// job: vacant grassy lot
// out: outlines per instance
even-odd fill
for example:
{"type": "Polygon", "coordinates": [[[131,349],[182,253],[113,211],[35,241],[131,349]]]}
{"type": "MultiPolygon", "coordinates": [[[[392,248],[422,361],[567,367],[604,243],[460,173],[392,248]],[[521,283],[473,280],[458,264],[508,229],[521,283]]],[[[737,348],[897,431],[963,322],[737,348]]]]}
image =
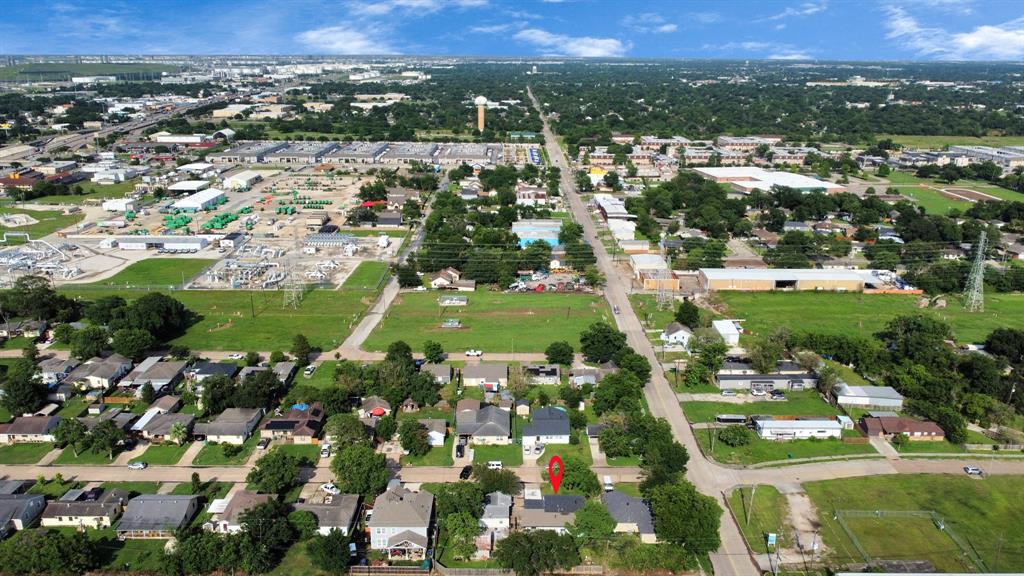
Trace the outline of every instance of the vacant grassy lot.
{"type": "Polygon", "coordinates": [[[452,456],[455,439],[455,434],[449,434],[446,438],[443,446],[433,447],[423,456],[404,455],[400,458],[402,466],[452,466],[454,461],[452,456]]]}
{"type": "Polygon", "coordinates": [[[72,194],[44,196],[33,200],[34,203],[47,204],[82,204],[89,200],[103,200],[111,198],[123,198],[129,193],[133,191],[138,179],[134,179],[123,182],[109,185],[100,185],[90,182],[77,183],[84,189],[84,194],[72,194]]]}
{"type": "Polygon", "coordinates": [[[366,350],[380,351],[396,340],[403,340],[420,352],[425,341],[434,340],[442,344],[446,351],[457,353],[475,347],[485,352],[542,352],[551,342],[565,340],[578,349],[580,332],[592,323],[610,318],[605,301],[594,296],[550,293],[508,294],[480,291],[472,293],[460,293],[469,297],[468,306],[440,308],[437,292],[404,293],[397,298],[385,317],[363,345],[366,350]],[[462,328],[448,329],[440,327],[444,318],[461,320],[462,328]]]}
{"type": "Polygon", "coordinates": [[[511,444],[503,446],[495,446],[475,445],[472,447],[473,451],[473,459],[474,463],[486,463],[490,461],[501,461],[504,466],[520,466],[523,462],[522,447],[518,444],[511,444]]]}
{"type": "Polygon", "coordinates": [[[785,540],[788,536],[788,504],[785,497],[772,485],[759,485],[753,492],[753,501],[751,501],[751,488],[736,489],[728,495],[727,501],[749,546],[757,553],[768,553],[766,533],[777,533],[782,540],[781,546],[789,546],[785,540]]]}
{"type": "Polygon", "coordinates": [[[194,459],[192,464],[195,466],[233,466],[245,464],[259,441],[258,434],[248,439],[242,446],[242,451],[228,458],[224,453],[224,448],[230,445],[222,444],[207,444],[201,449],[194,459]]]}
{"type": "Polygon", "coordinates": [[[34,464],[54,448],[53,443],[19,443],[0,447],[0,464],[8,465],[13,464],[34,464]]]}
{"type": "Polygon", "coordinates": [[[373,291],[381,288],[389,267],[386,263],[380,262],[365,261],[360,263],[343,284],[344,289],[368,291],[373,291]]]}
{"type": "Polygon", "coordinates": [[[836,408],[823,401],[815,390],[795,392],[786,392],[786,400],[782,401],[767,400],[763,401],[743,403],[709,402],[683,402],[682,406],[688,420],[695,423],[712,422],[717,414],[727,414],[789,416],[833,416],[840,413],[836,408]]]}
{"type": "MultiPolygon", "coordinates": [[[[314,290],[306,294],[297,310],[283,307],[283,293],[276,291],[188,291],[173,291],[173,296],[201,318],[172,343],[186,346],[194,350],[268,351],[289,349],[295,335],[301,333],[306,335],[312,345],[327,349],[335,348],[347,335],[375,296],[375,292],[347,290],[314,290]]],[[[62,290],[69,295],[92,299],[113,294],[132,299],[145,295],[145,291],[129,291],[106,288],[78,287],[62,290]]]]}
{"type": "Polygon", "coordinates": [[[948,308],[941,310],[916,308],[916,297],[899,295],[868,295],[852,293],[777,292],[761,293],[719,292],[716,296],[729,307],[729,317],[745,319],[744,328],[758,334],[767,334],[780,325],[795,331],[870,336],[884,327],[885,323],[896,316],[920,313],[936,317],[951,324],[957,342],[982,342],[992,330],[998,327],[1024,325],[1024,294],[985,294],[985,311],[981,313],[967,313],[956,298],[948,298],[948,308]],[[808,313],[809,311],[828,312],[824,313],[808,313]]]}
{"type": "MultiPolygon", "coordinates": [[[[870,510],[935,511],[963,539],[973,546],[992,572],[1024,572],[1024,542],[1020,537],[1020,519],[1024,511],[1024,500],[1020,499],[1021,476],[991,476],[981,480],[949,475],[889,475],[805,483],[804,488],[816,505],[824,542],[831,549],[837,563],[850,560],[860,561],[852,544],[832,517],[835,509],[870,510]]],[[[938,531],[918,522],[884,518],[852,526],[863,545],[879,559],[925,558],[932,561],[942,571],[971,572],[974,568],[960,564],[958,548],[938,531]]]]}
{"type": "Polygon", "coordinates": [[[70,80],[71,76],[113,75],[139,73],[150,73],[171,72],[179,70],[179,67],[171,65],[142,63],[120,64],[96,63],[33,63],[20,65],[0,67],[0,80],[40,81],[51,80],[70,80]]]}
{"type": "Polygon", "coordinates": [[[335,369],[338,363],[336,360],[326,360],[319,364],[313,375],[308,378],[301,374],[297,375],[295,379],[295,386],[309,386],[320,388],[327,388],[332,387],[336,384],[335,375],[335,369]]]}
{"type": "MultiPolygon", "coordinates": [[[[0,233],[28,233],[32,239],[39,239],[79,222],[84,218],[83,214],[64,215],[61,211],[53,210],[30,210],[0,207],[0,215],[17,214],[24,214],[35,219],[36,223],[24,226],[0,228],[0,233]]],[[[24,238],[11,238],[6,244],[17,244],[24,243],[24,238]]]]}
{"type": "Polygon", "coordinates": [[[900,135],[885,134],[877,135],[877,139],[890,139],[894,142],[912,148],[942,148],[952,145],[978,145],[999,147],[1004,146],[1015,146],[1024,145],[1024,136],[984,136],[980,137],[966,136],[924,135],[900,135]]]}
{"type": "Polygon", "coordinates": [[[746,465],[764,462],[771,462],[814,457],[836,457],[877,453],[870,444],[846,444],[837,439],[823,440],[810,439],[779,442],[755,438],[749,444],[739,447],[731,447],[716,439],[713,453],[711,449],[711,436],[716,430],[708,429],[695,431],[696,437],[704,452],[720,463],[746,465]]]}
{"type": "Polygon", "coordinates": [[[178,287],[185,281],[189,280],[215,261],[211,259],[189,258],[149,258],[131,264],[110,278],[91,284],[90,287],[119,287],[126,288],[142,286],[171,286],[178,287]]]}
{"type": "Polygon", "coordinates": [[[181,446],[171,443],[153,445],[146,449],[144,453],[132,461],[141,461],[151,465],[174,465],[179,461],[190,445],[187,443],[181,446]]]}

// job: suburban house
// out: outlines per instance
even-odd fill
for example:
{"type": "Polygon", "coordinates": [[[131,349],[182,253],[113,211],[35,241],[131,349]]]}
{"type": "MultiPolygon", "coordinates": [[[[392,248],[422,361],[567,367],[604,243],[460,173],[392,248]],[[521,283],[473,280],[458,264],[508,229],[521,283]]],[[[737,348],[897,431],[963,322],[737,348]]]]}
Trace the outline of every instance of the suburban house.
{"type": "Polygon", "coordinates": [[[85,493],[81,490],[72,490],[59,500],[49,502],[42,514],[40,524],[44,527],[72,527],[81,529],[88,528],[100,529],[105,528],[110,528],[122,513],[130,495],[128,491],[117,488],[103,491],[95,500],[84,500],[85,493]]]}
{"type": "Polygon", "coordinates": [[[550,406],[546,406],[533,411],[531,424],[524,427],[522,439],[523,446],[533,447],[538,444],[569,444],[571,430],[568,414],[562,409],[550,406]]]}
{"type": "Polygon", "coordinates": [[[447,422],[442,419],[420,419],[416,421],[424,426],[427,431],[428,444],[432,447],[438,447],[444,445],[447,434],[447,422]]]}
{"type": "Polygon", "coordinates": [[[57,384],[61,382],[81,364],[76,358],[63,359],[54,357],[41,361],[38,365],[41,375],[43,383],[48,385],[57,384]]]}
{"type": "Polygon", "coordinates": [[[397,483],[374,500],[373,513],[368,525],[370,534],[370,546],[372,550],[386,551],[389,559],[418,560],[424,559],[428,547],[434,506],[434,496],[427,491],[413,492],[397,483]]]}
{"type": "Polygon", "coordinates": [[[833,393],[839,405],[850,406],[898,411],[902,410],[904,397],[892,387],[886,386],[854,386],[844,383],[839,383],[833,393]]]}
{"type": "Polygon", "coordinates": [[[678,322],[670,322],[661,333],[660,338],[665,345],[680,346],[684,348],[688,347],[689,340],[692,338],[693,334],[689,329],[678,322]]]}
{"type": "Polygon", "coordinates": [[[186,372],[186,377],[190,380],[197,382],[201,382],[207,378],[220,375],[232,379],[238,374],[241,369],[236,362],[199,362],[190,367],[186,372]]]}
{"type": "Polygon", "coordinates": [[[454,268],[448,267],[429,276],[430,280],[430,287],[434,289],[449,289],[454,287],[457,282],[461,279],[461,273],[454,268]]]}
{"type": "Polygon", "coordinates": [[[814,388],[817,384],[817,376],[811,373],[797,374],[784,374],[780,373],[768,374],[727,374],[720,372],[716,374],[716,383],[721,390],[748,390],[755,393],[769,392],[773,390],[801,390],[814,388]]]}
{"type": "Polygon", "coordinates": [[[0,424],[0,444],[12,444],[22,442],[55,442],[53,432],[61,420],[60,416],[30,416],[15,418],[7,424],[0,424]]]}
{"type": "Polygon", "coordinates": [[[522,506],[515,508],[514,519],[515,527],[522,530],[549,530],[561,534],[567,533],[564,525],[575,522],[575,513],[585,502],[585,498],[581,496],[565,495],[547,495],[539,498],[523,497],[522,506]]]}
{"type": "Polygon", "coordinates": [[[359,409],[359,415],[361,418],[371,416],[382,417],[391,413],[392,408],[389,402],[377,396],[370,396],[364,400],[359,409]]]}
{"type": "Polygon", "coordinates": [[[782,441],[814,438],[821,439],[833,438],[838,439],[842,437],[843,424],[836,419],[820,418],[794,419],[781,419],[759,418],[754,420],[756,434],[762,439],[782,441]]]}
{"type": "Polygon", "coordinates": [[[318,526],[318,534],[327,535],[333,530],[338,530],[346,535],[350,534],[356,522],[359,505],[359,495],[351,494],[328,495],[323,503],[297,503],[294,510],[311,512],[316,518],[318,526]]]}
{"type": "Polygon", "coordinates": [[[97,425],[106,420],[111,420],[120,430],[129,431],[131,424],[136,420],[136,415],[126,411],[119,407],[106,408],[103,404],[94,404],[89,407],[89,415],[77,418],[90,431],[97,425]]]}
{"type": "Polygon", "coordinates": [[[46,506],[45,496],[40,495],[15,494],[11,495],[0,495],[0,539],[5,538],[12,532],[18,530],[23,530],[32,526],[43,512],[46,506]]]}
{"type": "Polygon", "coordinates": [[[642,542],[648,544],[656,543],[657,539],[655,534],[653,518],[650,508],[643,499],[626,495],[618,490],[603,493],[602,501],[610,514],[616,522],[614,532],[619,533],[631,533],[638,534],[642,542]]]}
{"type": "Polygon", "coordinates": [[[506,538],[511,526],[511,511],[513,500],[510,495],[500,492],[493,492],[486,495],[482,514],[479,521],[479,525],[482,531],[476,538],[476,558],[489,558],[499,540],[506,538]]]}
{"type": "Polygon", "coordinates": [[[451,382],[453,374],[453,370],[452,365],[427,363],[421,367],[420,371],[424,373],[428,373],[433,375],[437,384],[444,385],[451,382]]]}
{"type": "Polygon", "coordinates": [[[14,338],[20,336],[32,339],[36,339],[41,337],[48,327],[48,323],[44,320],[25,320],[6,323],[0,323],[0,337],[7,338],[14,338]]]}
{"type": "Polygon", "coordinates": [[[286,385],[290,384],[296,371],[296,363],[288,361],[276,362],[276,364],[270,368],[263,366],[248,366],[241,369],[238,374],[239,381],[244,380],[251,375],[269,370],[277,377],[279,381],[286,385]]]}
{"type": "Polygon", "coordinates": [[[141,396],[141,388],[146,384],[150,384],[157,393],[172,390],[174,385],[182,378],[187,364],[185,361],[164,361],[161,356],[151,356],[144,360],[130,372],[117,384],[121,387],[127,387],[136,388],[136,396],[141,396]]]}
{"type": "Polygon", "coordinates": [[[913,418],[896,416],[886,416],[878,417],[866,416],[861,419],[861,429],[869,436],[893,438],[897,434],[905,434],[910,441],[941,441],[945,439],[944,431],[935,422],[917,420],[913,418]]]}
{"type": "Polygon", "coordinates": [[[131,430],[138,433],[144,438],[153,442],[169,442],[179,440],[172,437],[176,425],[181,424],[185,430],[185,440],[191,434],[195,419],[193,414],[161,412],[157,409],[150,409],[132,425],[131,430]]]}
{"type": "Polygon", "coordinates": [[[466,366],[462,371],[464,386],[482,387],[486,392],[497,392],[506,387],[508,382],[508,365],[501,363],[499,364],[478,364],[466,366]]]}
{"type": "Polygon", "coordinates": [[[456,434],[461,438],[467,439],[474,444],[488,444],[505,445],[511,443],[512,439],[510,412],[493,405],[482,406],[479,400],[469,399],[459,400],[456,406],[456,434]]]}
{"type": "Polygon", "coordinates": [[[575,368],[571,371],[569,381],[571,386],[578,389],[584,385],[597,385],[603,378],[605,374],[601,369],[591,368],[575,368]]]}
{"type": "Polygon", "coordinates": [[[265,494],[259,494],[245,490],[241,490],[224,499],[216,499],[211,502],[208,510],[211,514],[210,519],[202,525],[205,530],[224,534],[234,534],[240,532],[243,527],[241,520],[242,516],[248,511],[274,499],[273,495],[265,494]]]}
{"type": "Polygon", "coordinates": [[[244,443],[252,434],[263,415],[263,409],[233,408],[227,408],[211,422],[197,423],[194,427],[193,434],[199,439],[209,442],[239,445],[244,443]]]}
{"type": "Polygon", "coordinates": [[[154,494],[143,494],[130,500],[124,513],[116,528],[118,539],[166,539],[172,537],[175,531],[185,526],[199,510],[200,505],[198,496],[185,496],[154,494]]]}
{"type": "Polygon", "coordinates": [[[130,359],[116,353],[105,358],[93,357],[77,367],[68,374],[64,381],[91,389],[108,390],[123,376],[132,370],[132,363],[130,359]]]}
{"type": "Polygon", "coordinates": [[[275,416],[266,420],[261,426],[261,437],[273,439],[288,439],[297,444],[313,444],[323,425],[325,414],[320,403],[316,402],[310,405],[294,405],[286,415],[275,416]]]}
{"type": "Polygon", "coordinates": [[[561,375],[560,366],[553,364],[527,364],[522,369],[529,383],[535,385],[561,385],[561,375]]]}
{"type": "Polygon", "coordinates": [[[150,405],[149,409],[156,410],[161,413],[175,412],[180,409],[182,405],[180,397],[171,395],[166,395],[158,398],[150,405]]]}

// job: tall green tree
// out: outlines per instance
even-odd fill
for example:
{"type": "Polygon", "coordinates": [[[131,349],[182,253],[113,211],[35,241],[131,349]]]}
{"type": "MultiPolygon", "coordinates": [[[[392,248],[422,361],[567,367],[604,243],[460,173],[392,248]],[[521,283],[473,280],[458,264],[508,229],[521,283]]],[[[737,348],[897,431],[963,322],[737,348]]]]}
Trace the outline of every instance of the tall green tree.
{"type": "Polygon", "coordinates": [[[675,483],[660,486],[653,491],[650,502],[655,524],[655,530],[659,540],[683,546],[693,554],[700,555],[716,550],[720,544],[719,532],[722,510],[714,498],[698,493],[692,484],[681,480],[675,483]]]}
{"type": "Polygon", "coordinates": [[[383,491],[387,484],[389,475],[386,465],[386,458],[383,454],[379,454],[366,444],[356,444],[345,448],[332,461],[331,468],[336,477],[336,484],[343,492],[360,494],[366,498],[372,498],[383,491]]]}

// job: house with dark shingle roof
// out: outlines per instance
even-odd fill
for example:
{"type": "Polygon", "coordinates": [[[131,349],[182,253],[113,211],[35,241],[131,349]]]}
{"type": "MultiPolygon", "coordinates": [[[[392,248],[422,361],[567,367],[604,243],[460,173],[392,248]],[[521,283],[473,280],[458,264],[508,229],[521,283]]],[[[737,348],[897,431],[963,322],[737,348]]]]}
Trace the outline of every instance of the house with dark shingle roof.
{"type": "Polygon", "coordinates": [[[263,409],[259,408],[250,409],[246,408],[227,408],[211,422],[198,423],[194,425],[193,435],[208,442],[212,442],[239,445],[244,443],[252,434],[264,413],[263,409]]]}
{"type": "Polygon", "coordinates": [[[53,432],[61,420],[61,416],[29,416],[15,418],[9,423],[0,425],[0,444],[12,444],[22,442],[55,442],[53,432]]]}
{"type": "Polygon", "coordinates": [[[638,534],[642,542],[650,544],[656,543],[657,539],[655,534],[652,513],[646,502],[640,498],[630,496],[618,491],[613,491],[602,494],[602,501],[610,514],[616,522],[615,533],[631,533],[638,534]]]}
{"type": "Polygon", "coordinates": [[[0,495],[0,539],[6,538],[12,531],[23,530],[33,525],[42,513],[46,506],[46,499],[40,495],[17,494],[11,495],[0,495]]]}
{"type": "Polygon", "coordinates": [[[305,407],[295,406],[286,414],[267,419],[261,426],[261,438],[280,439],[289,439],[298,444],[312,444],[322,428],[325,416],[322,406],[318,401],[305,407]]]}
{"type": "Polygon", "coordinates": [[[40,525],[44,527],[58,527],[91,528],[98,529],[111,527],[124,510],[124,506],[130,495],[128,491],[120,489],[104,490],[96,500],[85,500],[78,497],[68,500],[51,501],[46,507],[41,518],[40,525]]]}
{"type": "Polygon", "coordinates": [[[318,528],[318,534],[327,535],[333,530],[338,530],[346,535],[350,534],[356,522],[359,505],[360,496],[353,494],[328,495],[323,503],[297,503],[294,510],[310,512],[316,517],[318,528]]]}
{"type": "Polygon", "coordinates": [[[534,411],[531,418],[531,424],[524,427],[522,441],[524,446],[533,446],[537,444],[568,444],[570,440],[571,427],[568,415],[564,409],[550,406],[545,406],[534,411]]]}
{"type": "Polygon", "coordinates": [[[512,442],[511,425],[511,412],[492,405],[482,406],[479,400],[466,399],[458,402],[456,409],[456,435],[467,438],[471,443],[478,444],[506,445],[512,442]]]}
{"type": "Polygon", "coordinates": [[[166,539],[171,537],[175,531],[185,526],[199,510],[199,498],[195,496],[187,496],[152,494],[144,494],[131,499],[115,530],[119,539],[166,539]]]}

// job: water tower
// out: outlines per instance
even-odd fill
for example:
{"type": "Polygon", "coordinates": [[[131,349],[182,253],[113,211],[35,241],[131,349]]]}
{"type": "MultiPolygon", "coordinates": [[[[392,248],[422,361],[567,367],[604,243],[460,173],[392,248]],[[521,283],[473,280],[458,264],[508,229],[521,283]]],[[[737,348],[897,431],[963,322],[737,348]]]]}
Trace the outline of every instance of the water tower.
{"type": "Polygon", "coordinates": [[[475,97],[474,103],[477,108],[477,127],[480,132],[483,132],[485,127],[485,118],[486,106],[488,101],[486,97],[482,96],[475,97]]]}

